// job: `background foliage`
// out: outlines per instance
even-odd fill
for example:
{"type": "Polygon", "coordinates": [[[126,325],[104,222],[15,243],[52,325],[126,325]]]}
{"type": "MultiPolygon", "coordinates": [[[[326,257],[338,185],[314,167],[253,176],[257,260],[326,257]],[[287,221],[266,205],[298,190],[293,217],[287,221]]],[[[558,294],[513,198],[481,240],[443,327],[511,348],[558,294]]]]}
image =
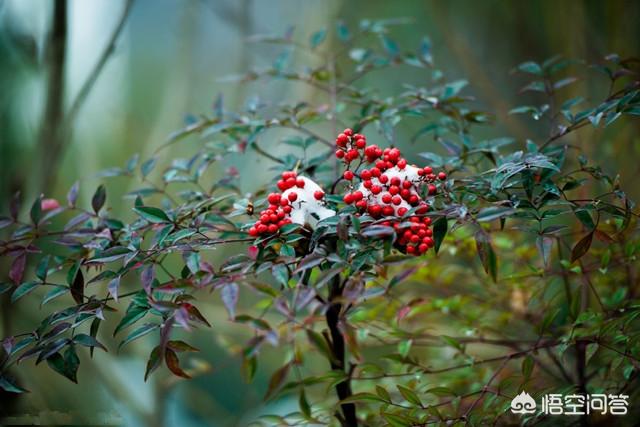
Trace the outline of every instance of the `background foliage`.
{"type": "MultiPolygon", "coordinates": [[[[393,138],[413,160],[423,152],[434,167],[442,159],[450,170],[461,169],[475,152],[490,162],[508,141],[494,139],[509,134],[534,167],[553,169],[534,153],[559,131],[546,118],[551,117],[569,127],[598,126],[563,137],[562,143],[582,148],[588,163],[582,164],[569,149],[576,178],[590,175],[602,183],[575,190],[583,209],[569,209],[579,221],[569,222],[568,247],[556,246],[543,276],[545,250],[565,217],[553,218],[561,212],[546,213],[547,221],[531,234],[498,231],[499,217],[514,213],[507,210],[483,212],[496,231],[490,248],[464,228],[449,237],[437,261],[432,259],[400,285],[402,299],[365,307],[353,320],[365,338],[389,342],[363,358],[390,352],[429,361],[429,369],[446,369],[441,373],[389,382],[391,392],[413,405],[411,393],[391,387],[398,383],[409,389],[427,380],[432,398],[446,401],[450,392],[472,391],[499,379],[518,383],[542,369],[536,358],[553,358],[544,352],[527,358],[529,345],[545,345],[538,335],[549,329],[554,339],[568,339],[566,366],[574,367],[576,337],[602,335],[614,349],[607,351],[588,341],[581,344],[599,372],[607,366],[622,377],[612,379],[621,385],[635,379],[633,358],[618,357],[633,350],[633,336],[615,334],[634,314],[631,300],[635,292],[634,235],[622,233],[634,222],[624,211],[627,196],[616,192],[622,187],[633,200],[638,123],[615,116],[627,106],[616,103],[598,119],[598,110],[580,118],[574,114],[596,105],[617,91],[610,89],[608,76],[574,62],[554,80],[560,98],[553,107],[542,92],[550,89],[535,64],[520,66],[524,73],[508,74],[515,65],[533,57],[540,63],[556,54],[620,69],[613,56],[606,63],[601,57],[614,50],[624,57],[637,52],[634,6],[585,4],[575,2],[553,7],[544,3],[473,10],[453,3],[406,4],[400,14],[418,18],[412,23],[394,27],[388,38],[375,33],[367,42],[392,63],[411,49],[418,59],[402,56],[409,66],[373,72],[353,84],[372,91],[378,106],[379,137],[368,131],[371,139],[393,138]],[[478,95],[470,104],[474,111],[491,112],[442,122],[443,130],[453,125],[456,135],[471,122],[495,121],[494,127],[477,126],[472,141],[447,139],[447,132],[411,118],[395,123],[402,110],[386,113],[387,97],[416,92],[404,85],[424,86],[438,77],[429,66],[432,55],[450,83],[423,99],[478,95]],[[448,372],[446,362],[492,359],[506,353],[485,340],[520,337],[498,379],[492,380],[501,362],[448,372]],[[596,241],[589,260],[572,262],[570,252],[578,241],[596,241]],[[580,289],[588,289],[593,275],[600,298],[581,306],[580,289]],[[624,210],[614,212],[605,204],[589,205],[591,195],[613,192],[609,201],[624,210]],[[484,250],[486,269],[499,280],[488,280],[476,258],[476,239],[484,250]],[[429,33],[431,50],[420,49],[417,30],[429,33]],[[573,32],[552,21],[571,15],[573,32]],[[528,41],[517,24],[537,29],[528,41]],[[541,120],[530,120],[544,104],[550,105],[541,120]],[[386,319],[392,330],[383,329],[370,319],[386,319]],[[579,95],[585,98],[583,105],[563,104],[579,95]],[[616,321],[615,310],[627,305],[626,315],[616,321]],[[592,167],[595,157],[609,179],[592,167]],[[532,323],[545,328],[521,333],[532,323]],[[500,262],[494,266],[491,254],[495,249],[500,262]],[[614,116],[611,126],[601,126],[614,116]],[[468,274],[471,264],[478,274],[468,274]]],[[[317,4],[287,18],[250,3],[236,10],[232,4],[198,2],[173,14],[169,3],[151,13],[147,2],[133,3],[116,50],[75,118],[62,162],[43,178],[25,168],[26,160],[42,156],[42,164],[50,160],[48,144],[37,146],[40,110],[32,100],[46,98],[38,82],[43,80],[43,30],[49,26],[48,7],[27,9],[9,2],[3,6],[3,49],[10,53],[3,64],[9,96],[3,106],[7,121],[2,140],[6,196],[21,188],[24,200],[33,200],[38,187],[61,200],[78,176],[82,178],[78,206],[91,206],[97,184],[94,171],[126,162],[136,152],[142,152],[140,163],[128,165],[157,184],[163,173],[180,174],[166,169],[166,158],[188,158],[186,151],[199,152],[198,138],[178,142],[161,151],[159,166],[144,163],[166,140],[165,136],[183,125],[174,119],[192,110],[186,124],[204,124],[207,152],[221,152],[214,132],[220,112],[257,108],[262,102],[307,100],[332,105],[322,86],[328,82],[322,52],[339,52],[346,34],[334,26],[334,14],[342,19],[352,36],[362,17],[352,15],[354,8],[334,3],[327,10],[326,22],[316,22],[317,4]],[[290,63],[317,67],[311,89],[291,74],[240,85],[221,77],[257,69],[272,74],[287,72],[290,63]],[[286,38],[289,23],[300,23],[292,37],[306,45],[319,43],[310,55],[282,44],[243,43],[237,34],[271,33],[286,38]],[[156,16],[182,16],[184,32],[162,32],[172,43],[167,46],[145,41],[157,24],[156,16]],[[238,42],[235,70],[230,60],[220,61],[207,41],[226,46],[238,42]],[[234,24],[213,35],[206,19],[231,18],[234,24]],[[11,15],[42,18],[40,28],[28,19],[9,25],[11,15]],[[325,26],[330,36],[306,30],[325,26]],[[220,90],[225,96],[210,106],[220,90]],[[162,70],[172,69],[163,82],[162,70]]],[[[194,331],[188,341],[203,351],[187,364],[195,380],[177,383],[161,371],[148,383],[142,383],[145,359],[156,343],[149,335],[124,347],[116,358],[98,351],[92,364],[81,351],[80,386],[52,376],[46,367],[25,362],[19,371],[33,393],[17,401],[15,413],[78,410],[76,400],[56,401],[90,389],[92,398],[76,417],[93,417],[95,412],[112,409],[114,396],[130,393],[135,404],[115,408],[128,419],[170,423],[175,417],[195,423],[219,419],[224,412],[252,421],[262,412],[285,414],[299,409],[298,394],[260,406],[272,374],[284,363],[282,350],[265,348],[253,384],[242,385],[240,345],[251,337],[247,328],[232,324],[217,294],[200,299],[199,307],[215,328],[194,331]],[[82,380],[94,375],[99,385],[82,380]]],[[[315,148],[303,149],[304,140],[292,140],[292,129],[273,129],[259,139],[270,159],[254,150],[228,156],[203,178],[208,185],[221,179],[227,189],[252,192],[271,181],[273,158],[285,160],[284,168],[293,168],[300,154],[309,161],[315,148]],[[241,174],[233,178],[233,165],[241,174]]],[[[32,329],[44,315],[35,298],[27,298],[3,307],[3,327],[12,333],[32,329]]],[[[118,196],[141,187],[136,180],[117,178],[107,182],[109,217],[137,218],[129,201],[118,196]]],[[[82,48],[71,41],[68,45],[66,106],[72,107],[85,76],[91,74],[92,59],[85,68],[72,61],[82,48]]],[[[563,370],[554,375],[535,376],[537,391],[563,383],[563,370]]],[[[249,312],[265,303],[261,297],[243,294],[237,313],[249,312]]],[[[508,175],[522,173],[522,158],[499,159],[508,175]]],[[[469,192],[483,194],[500,188],[507,181],[499,176],[469,192]]],[[[244,247],[238,246],[227,251],[206,252],[213,266],[244,247]]],[[[251,146],[259,122],[234,134],[251,146]]],[[[399,16],[398,11],[377,4],[369,18],[399,16]]],[[[344,63],[354,68],[364,52],[346,50],[344,63]]],[[[505,402],[491,398],[482,410],[497,413],[505,402]]],[[[334,135],[337,124],[313,128],[319,135],[334,135]]],[[[119,346],[106,331],[99,339],[112,350],[119,346]]],[[[117,6],[113,6],[111,26],[117,27],[121,14],[117,6]]],[[[562,176],[560,189],[575,185],[572,176],[562,176]]],[[[308,392],[311,403],[324,396],[322,389],[308,392]]],[[[82,6],[71,2],[70,18],[82,12],[82,6]]],[[[122,289],[137,290],[137,282],[121,283],[122,289]]],[[[535,225],[539,217],[528,215],[521,222],[535,225]]],[[[352,126],[354,113],[344,112],[346,124],[352,126]]],[[[231,144],[231,151],[244,151],[247,146],[231,144]]],[[[548,152],[556,164],[562,152],[548,152]]],[[[482,211],[472,210],[477,220],[482,221],[482,211]]],[[[285,3],[278,11],[293,12],[285,3]]],[[[7,269],[13,259],[2,257],[7,269]]],[[[109,36],[95,36],[108,44],[109,36]]],[[[29,216],[27,202],[21,216],[29,216]]],[[[168,267],[179,268],[179,258],[168,267]]],[[[474,198],[465,200],[474,210],[474,198]]],[[[472,161],[481,171],[489,168],[472,161]]]]}

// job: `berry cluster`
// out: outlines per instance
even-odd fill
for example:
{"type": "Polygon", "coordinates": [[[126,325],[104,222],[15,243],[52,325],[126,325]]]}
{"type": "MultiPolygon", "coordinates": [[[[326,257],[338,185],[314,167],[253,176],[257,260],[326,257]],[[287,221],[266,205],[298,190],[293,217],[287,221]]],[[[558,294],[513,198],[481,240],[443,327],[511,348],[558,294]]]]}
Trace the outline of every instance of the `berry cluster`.
{"type": "MultiPolygon", "coordinates": [[[[346,169],[342,176],[348,183],[348,191],[342,199],[346,204],[355,206],[359,214],[367,214],[380,224],[394,228],[398,238],[395,243],[396,247],[404,253],[420,255],[428,251],[434,244],[430,218],[425,216],[430,207],[424,197],[436,195],[437,189],[436,182],[448,178],[444,172],[436,173],[428,166],[420,168],[409,164],[398,148],[388,148],[382,149],[375,145],[367,145],[366,137],[346,128],[336,139],[336,157],[344,161],[346,169]]],[[[313,181],[292,171],[283,172],[277,186],[281,193],[272,193],[267,196],[268,208],[260,212],[259,220],[247,231],[252,237],[275,235],[285,224],[294,223],[314,227],[318,222],[337,213],[326,207],[324,191],[313,181]]]]}
{"type": "Polygon", "coordinates": [[[430,227],[431,219],[423,216],[429,211],[429,206],[424,200],[423,195],[435,195],[437,191],[436,180],[446,180],[446,175],[443,171],[437,174],[428,166],[421,168],[408,164],[398,148],[388,148],[382,149],[375,145],[367,145],[366,137],[346,128],[336,139],[336,157],[344,161],[347,169],[343,174],[343,178],[349,182],[349,192],[344,195],[343,199],[345,203],[354,205],[362,213],[366,213],[375,219],[382,219],[381,225],[393,226],[399,238],[396,242],[398,249],[406,253],[420,255],[435,245],[430,227]],[[361,181],[357,187],[352,183],[356,180],[361,181]],[[411,209],[415,215],[406,216],[411,209]],[[361,168],[362,164],[370,167],[361,168]]]}
{"type": "Polygon", "coordinates": [[[254,237],[275,234],[286,224],[294,223],[302,225],[308,224],[313,226],[322,219],[335,215],[335,211],[326,208],[324,200],[325,194],[315,182],[304,176],[299,176],[293,171],[282,172],[281,179],[277,182],[277,186],[283,193],[270,193],[267,198],[269,205],[265,210],[261,211],[258,221],[248,230],[249,235],[254,237]]]}

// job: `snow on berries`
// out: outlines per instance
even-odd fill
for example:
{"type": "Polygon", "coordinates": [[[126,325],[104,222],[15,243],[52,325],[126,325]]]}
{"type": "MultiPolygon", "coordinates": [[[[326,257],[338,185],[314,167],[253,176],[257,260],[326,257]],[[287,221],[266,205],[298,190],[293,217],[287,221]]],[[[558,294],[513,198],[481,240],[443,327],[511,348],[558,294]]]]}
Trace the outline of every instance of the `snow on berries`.
{"type": "MultiPolygon", "coordinates": [[[[354,132],[350,129],[346,129],[337,136],[335,156],[344,162],[346,168],[341,177],[347,185],[347,192],[341,197],[345,204],[355,206],[359,215],[367,215],[374,220],[371,224],[385,225],[394,228],[397,237],[395,244],[397,249],[407,254],[422,255],[435,245],[431,228],[431,219],[425,215],[431,209],[425,198],[436,195],[438,187],[435,183],[448,179],[445,172],[434,173],[430,166],[420,167],[408,164],[398,148],[381,148],[376,145],[368,145],[365,136],[354,132]]],[[[267,198],[269,206],[260,213],[258,221],[248,230],[253,237],[275,235],[285,224],[294,223],[315,228],[319,221],[337,214],[326,206],[325,193],[320,186],[307,177],[299,176],[293,171],[283,172],[277,184],[280,193],[270,193],[267,198]]]]}
{"type": "Polygon", "coordinates": [[[336,158],[343,160],[347,168],[342,177],[348,181],[350,191],[343,196],[343,201],[347,204],[353,204],[362,214],[366,213],[384,225],[393,227],[397,233],[396,247],[405,253],[419,255],[424,253],[435,245],[430,227],[431,218],[424,216],[430,208],[423,197],[436,195],[437,187],[433,182],[446,180],[446,173],[441,172],[436,175],[431,167],[427,166],[422,168],[408,164],[398,148],[388,148],[382,149],[376,145],[367,145],[365,136],[355,133],[350,129],[345,129],[336,139],[336,158]],[[356,176],[360,181],[356,188],[353,182],[356,176]],[[351,167],[355,160],[360,160],[355,168],[351,167]],[[410,210],[414,214],[407,217],[410,210]]]}
{"type": "Polygon", "coordinates": [[[283,193],[270,193],[267,198],[269,205],[266,209],[260,212],[258,221],[248,230],[249,235],[253,237],[276,234],[282,226],[293,223],[304,225],[314,228],[318,222],[337,213],[333,210],[326,208],[324,200],[325,193],[318,184],[306,177],[297,175],[294,171],[282,172],[281,178],[276,185],[283,193]]]}

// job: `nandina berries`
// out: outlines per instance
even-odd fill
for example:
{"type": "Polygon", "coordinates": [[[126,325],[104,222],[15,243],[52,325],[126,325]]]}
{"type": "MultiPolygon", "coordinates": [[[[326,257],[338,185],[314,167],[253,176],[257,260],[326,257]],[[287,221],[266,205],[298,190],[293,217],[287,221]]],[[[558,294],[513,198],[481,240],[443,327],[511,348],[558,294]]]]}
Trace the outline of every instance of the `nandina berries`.
{"type": "MultiPolygon", "coordinates": [[[[363,228],[373,223],[392,227],[396,233],[395,247],[405,253],[419,255],[424,253],[435,245],[430,218],[426,216],[430,208],[430,197],[436,195],[441,181],[448,179],[445,172],[435,173],[430,166],[420,167],[409,164],[397,147],[382,149],[376,145],[368,145],[365,136],[350,129],[346,129],[336,137],[335,156],[344,163],[345,169],[342,175],[346,189],[342,197],[343,202],[354,207],[357,215],[367,215],[375,221],[363,221],[363,228]]],[[[291,222],[312,227],[319,221],[335,214],[333,210],[326,208],[325,192],[314,182],[307,178],[297,176],[296,172],[288,171],[283,173],[277,184],[280,193],[272,193],[267,196],[268,208],[261,212],[258,220],[248,231],[251,236],[275,235],[282,226],[291,222]]]]}
{"type": "Polygon", "coordinates": [[[437,194],[436,180],[445,181],[448,176],[443,172],[435,173],[431,167],[427,166],[420,168],[409,164],[397,147],[393,147],[382,149],[375,145],[367,145],[365,136],[346,128],[336,139],[337,146],[336,157],[342,160],[348,165],[359,159],[358,166],[348,168],[343,174],[343,178],[349,182],[348,192],[342,196],[345,203],[356,207],[360,214],[366,213],[375,219],[382,219],[379,223],[393,226],[400,237],[396,242],[396,247],[407,253],[420,255],[434,245],[429,227],[432,221],[424,216],[429,210],[429,205],[423,198],[437,194]],[[410,235],[403,236],[404,228],[399,226],[408,219],[415,222],[412,228],[406,230],[410,235]],[[351,184],[357,176],[361,181],[358,187],[351,184]],[[405,217],[411,212],[415,213],[408,218],[405,217]],[[369,165],[360,169],[360,165],[369,165]]]}

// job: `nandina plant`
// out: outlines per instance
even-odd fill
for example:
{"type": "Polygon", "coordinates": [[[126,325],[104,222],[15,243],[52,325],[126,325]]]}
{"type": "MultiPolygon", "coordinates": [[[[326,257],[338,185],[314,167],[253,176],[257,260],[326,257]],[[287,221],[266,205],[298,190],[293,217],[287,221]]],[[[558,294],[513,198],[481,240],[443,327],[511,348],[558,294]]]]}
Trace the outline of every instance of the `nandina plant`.
{"type": "Polygon", "coordinates": [[[602,71],[609,91],[601,102],[582,107],[583,98],[562,99],[561,89],[574,81],[580,64],[559,58],[521,64],[514,70],[533,79],[523,89],[535,93],[532,104],[513,108],[511,114],[526,114],[549,123],[547,136],[533,135],[524,143],[508,138],[479,139],[473,131],[494,121],[493,115],[473,109],[473,98],[463,93],[466,81],[449,81],[434,67],[429,40],[423,39],[418,52],[403,52],[389,36],[391,22],[364,21],[355,29],[339,23],[333,35],[324,30],[312,34],[307,48],[314,60],[300,70],[288,60],[292,51],[305,46],[290,35],[254,39],[286,46],[284,52],[267,70],[253,70],[240,80],[283,79],[312,86],[318,93],[312,100],[266,105],[252,100],[244,111],[228,112],[219,97],[210,116],[203,115],[169,138],[167,145],[194,139],[202,142],[191,157],[163,162],[159,155],[140,163],[137,155],[123,167],[106,171],[105,176],[141,177],[144,186],[130,193],[134,219],[116,218],[106,207],[106,186],[99,186],[86,209],[77,204],[78,185],[70,189],[66,202],[40,197],[23,210],[17,194],[8,215],[0,220],[2,257],[10,261],[2,288],[14,302],[38,296],[45,308],[56,306],[32,331],[17,331],[2,341],[0,387],[16,394],[38,385],[18,383],[19,364],[34,359],[75,382],[78,378],[79,351],[107,350],[104,342],[112,333],[121,338],[118,349],[145,336],[155,336],[144,379],[165,365],[172,374],[187,379],[198,372],[184,363],[186,353],[197,351],[184,337],[193,328],[211,326],[199,307],[211,290],[219,294],[231,320],[254,331],[239,353],[247,382],[255,377],[260,354],[274,347],[281,360],[266,389],[265,400],[296,394],[300,411],[263,417],[258,422],[273,425],[319,424],[404,426],[449,423],[561,422],[540,411],[518,418],[509,411],[511,400],[525,389],[537,399],[543,393],[614,393],[636,399],[639,361],[636,251],[639,245],[635,206],[622,189],[620,178],[591,163],[570,140],[574,132],[587,126],[602,127],[640,111],[638,62],[610,55],[596,69],[602,71]],[[257,171],[226,168],[226,158],[252,149],[273,179],[254,187],[249,198],[238,188],[238,178],[257,171]],[[394,67],[417,67],[422,86],[399,81],[397,94],[383,98],[372,89],[379,73],[394,67]],[[248,293],[264,299],[252,309],[241,309],[237,302],[248,293]],[[114,331],[104,331],[104,319],[115,316],[120,320],[114,331]],[[227,247],[229,256],[217,262],[211,251],[227,247]],[[403,158],[400,149],[427,150],[403,158]],[[273,128],[290,132],[284,139],[270,132],[273,128]]]}

